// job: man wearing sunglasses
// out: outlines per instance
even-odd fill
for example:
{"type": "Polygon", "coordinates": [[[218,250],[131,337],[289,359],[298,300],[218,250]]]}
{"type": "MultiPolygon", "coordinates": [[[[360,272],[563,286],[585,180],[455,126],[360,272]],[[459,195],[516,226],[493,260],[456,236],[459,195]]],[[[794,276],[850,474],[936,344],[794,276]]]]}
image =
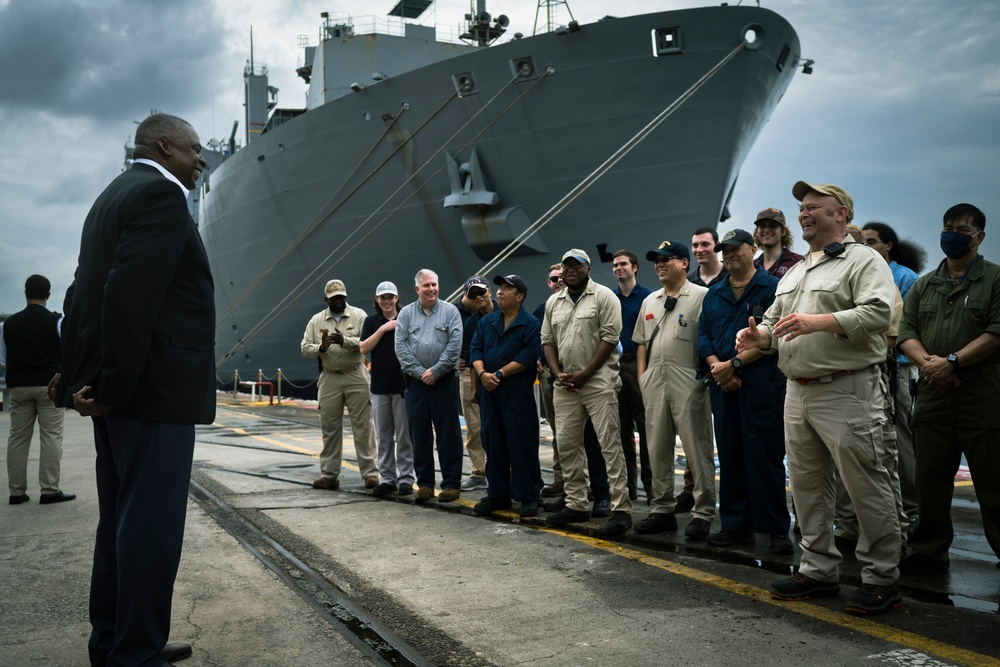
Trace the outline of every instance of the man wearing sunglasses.
{"type": "Polygon", "coordinates": [[[469,491],[487,488],[486,471],[486,453],[482,443],[481,430],[480,410],[477,399],[476,380],[469,364],[470,344],[478,323],[483,317],[496,309],[498,303],[492,297],[488,282],[481,276],[475,275],[466,280],[465,291],[460,312],[463,317],[463,342],[459,362],[461,381],[462,410],[466,425],[466,449],[470,458],[471,468],[469,477],[461,484],[461,490],[469,491]]]}
{"type": "Polygon", "coordinates": [[[647,260],[653,262],[662,287],[645,298],[632,337],[637,344],[638,377],[646,408],[646,427],[652,475],[653,496],[649,516],[636,524],[637,533],[654,533],[677,530],[674,463],[676,437],[680,436],[694,484],[692,518],[684,533],[692,540],[705,540],[716,512],[713,446],[709,398],[705,383],[697,375],[698,356],[697,351],[698,326],[703,300],[708,288],[691,283],[689,278],[690,252],[683,242],[667,240],[646,254],[647,260]]]}

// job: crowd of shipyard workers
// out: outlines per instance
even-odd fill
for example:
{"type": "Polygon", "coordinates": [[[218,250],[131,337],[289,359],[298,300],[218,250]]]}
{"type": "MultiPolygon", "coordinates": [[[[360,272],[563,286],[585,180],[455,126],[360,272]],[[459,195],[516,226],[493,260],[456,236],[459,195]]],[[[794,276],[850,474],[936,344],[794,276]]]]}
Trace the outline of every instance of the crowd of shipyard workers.
{"type": "Polygon", "coordinates": [[[556,527],[606,516],[603,535],[678,531],[677,513],[691,513],[683,535],[719,547],[752,544],[764,533],[774,554],[793,555],[786,487],[785,457],[802,560],[795,575],[771,582],[770,593],[783,601],[841,595],[838,567],[846,554],[858,558],[863,585],[845,596],[848,612],[873,615],[900,607],[899,576],[946,572],[953,533],[950,511],[955,476],[964,455],[973,479],[989,544],[1000,557],[1000,318],[1000,268],[978,254],[985,235],[985,215],[973,205],[959,204],[944,212],[940,246],[945,258],[921,278],[927,253],[883,222],[854,226],[854,201],[843,187],[799,181],[793,186],[801,232],[810,252],[804,257],[791,251],[792,235],[783,211],[769,207],[758,214],[753,233],[736,228],[720,239],[714,228],[696,229],[690,241],[664,240],[641,256],[626,248],[613,254],[614,290],[595,282],[589,253],[571,248],[548,270],[546,299],[529,313],[527,282],[519,275],[470,276],[459,306],[439,300],[438,274],[427,268],[415,274],[416,300],[404,306],[392,281],[377,285],[372,314],[348,304],[346,283],[331,279],[325,286],[326,307],[309,321],[301,345],[302,355],[322,360],[318,387],[323,439],[318,489],[339,489],[344,409],[350,417],[360,472],[375,496],[413,496],[416,503],[456,501],[463,491],[486,490],[472,510],[477,515],[515,509],[524,518],[547,512],[546,525],[556,527]],[[535,379],[552,434],[554,479],[547,486],[541,477],[535,379]],[[686,464],[683,489],[675,494],[675,445],[680,439],[686,464]],[[464,415],[471,472],[464,480],[460,414],[464,415]],[[637,282],[641,267],[658,278],[659,290],[637,282]],[[649,509],[632,523],[641,485],[649,509]],[[441,475],[436,494],[435,447],[441,475]]]}

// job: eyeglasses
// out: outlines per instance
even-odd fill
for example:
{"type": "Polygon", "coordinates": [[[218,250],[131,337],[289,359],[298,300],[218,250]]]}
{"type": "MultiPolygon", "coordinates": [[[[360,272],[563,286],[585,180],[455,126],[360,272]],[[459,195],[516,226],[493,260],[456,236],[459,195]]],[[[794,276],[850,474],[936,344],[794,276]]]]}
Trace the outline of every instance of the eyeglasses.
{"type": "Polygon", "coordinates": [[[588,265],[576,262],[570,263],[572,264],[564,263],[563,262],[562,267],[563,271],[581,271],[585,269],[588,265]]]}
{"type": "Polygon", "coordinates": [[[557,283],[561,280],[561,276],[556,276],[554,277],[549,277],[548,280],[549,283],[557,283]]]}
{"type": "Polygon", "coordinates": [[[468,291],[468,297],[475,299],[486,295],[488,290],[482,289],[472,289],[468,291]]]}

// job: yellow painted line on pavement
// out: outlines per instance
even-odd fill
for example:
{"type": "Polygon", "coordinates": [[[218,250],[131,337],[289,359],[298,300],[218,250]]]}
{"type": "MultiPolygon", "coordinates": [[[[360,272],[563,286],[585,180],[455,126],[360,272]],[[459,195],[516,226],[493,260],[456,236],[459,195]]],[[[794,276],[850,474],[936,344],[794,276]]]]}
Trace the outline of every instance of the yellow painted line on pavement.
{"type": "Polygon", "coordinates": [[[761,588],[713,574],[688,566],[653,556],[604,540],[562,530],[547,528],[538,529],[565,537],[599,550],[672,573],[732,593],[861,633],[972,667],[1000,667],[1000,660],[911,632],[880,624],[866,618],[839,612],[806,602],[787,602],[772,598],[769,592],[761,588]]]}
{"type": "Polygon", "coordinates": [[[280,447],[287,450],[309,455],[318,458],[320,453],[313,450],[295,446],[278,440],[259,435],[251,434],[241,427],[232,427],[214,421],[213,426],[226,430],[238,435],[247,436],[256,440],[280,447]]]}

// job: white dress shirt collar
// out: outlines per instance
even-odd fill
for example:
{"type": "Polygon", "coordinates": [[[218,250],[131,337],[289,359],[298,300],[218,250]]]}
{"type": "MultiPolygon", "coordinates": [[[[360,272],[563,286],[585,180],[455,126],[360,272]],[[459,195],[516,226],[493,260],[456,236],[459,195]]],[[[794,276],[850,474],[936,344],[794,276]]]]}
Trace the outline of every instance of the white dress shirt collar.
{"type": "Polygon", "coordinates": [[[152,160],[144,158],[134,159],[134,163],[139,163],[154,167],[165,177],[175,183],[180,188],[186,198],[189,190],[171,173],[158,163],[152,160]]]}

